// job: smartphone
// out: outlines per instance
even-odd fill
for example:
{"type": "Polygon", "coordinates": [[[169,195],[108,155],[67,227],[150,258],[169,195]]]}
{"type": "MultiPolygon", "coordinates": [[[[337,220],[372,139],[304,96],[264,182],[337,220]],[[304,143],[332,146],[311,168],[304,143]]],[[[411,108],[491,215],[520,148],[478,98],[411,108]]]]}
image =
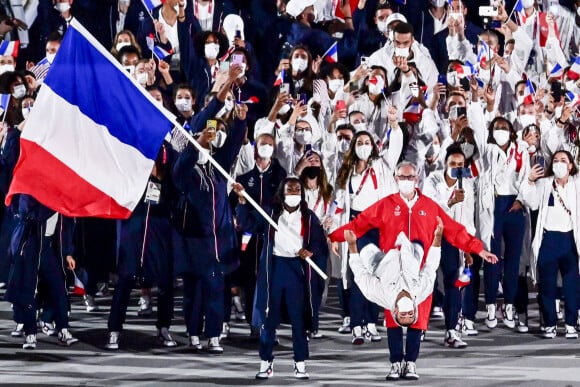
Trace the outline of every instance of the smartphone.
{"type": "Polygon", "coordinates": [[[498,7],[496,6],[480,6],[479,9],[479,16],[488,16],[493,17],[498,15],[498,7]]]}
{"type": "Polygon", "coordinates": [[[299,93],[301,94],[297,95],[297,99],[299,99],[302,103],[303,106],[307,104],[308,100],[307,95],[304,93],[299,93]]]}
{"type": "Polygon", "coordinates": [[[361,64],[364,68],[368,68],[368,61],[369,57],[365,56],[361,56],[361,64]]]}
{"type": "Polygon", "coordinates": [[[280,93],[285,93],[289,94],[290,92],[290,87],[289,83],[282,83],[280,86],[280,93]]]}
{"type": "Polygon", "coordinates": [[[228,61],[222,61],[224,62],[220,62],[220,71],[229,71],[230,66],[230,62],[228,61]]]}
{"type": "Polygon", "coordinates": [[[551,93],[554,98],[555,103],[556,102],[560,102],[562,95],[562,83],[558,81],[554,82],[552,82],[551,87],[551,93]]]}
{"type": "Polygon", "coordinates": [[[444,85],[447,85],[447,75],[445,74],[439,74],[437,82],[444,85]]]}
{"type": "Polygon", "coordinates": [[[242,54],[233,54],[232,57],[232,61],[231,59],[232,64],[240,64],[244,63],[244,55],[242,54]]]}
{"type": "Polygon", "coordinates": [[[349,83],[349,91],[350,93],[354,93],[359,91],[359,86],[357,82],[353,82],[349,83]]]}
{"type": "Polygon", "coordinates": [[[206,124],[206,128],[214,128],[212,129],[217,130],[217,120],[207,120],[206,124]]]}
{"type": "Polygon", "coordinates": [[[241,30],[236,30],[235,33],[235,38],[237,38],[242,39],[241,30]]]}
{"type": "Polygon", "coordinates": [[[546,162],[545,158],[541,155],[539,155],[539,154],[535,156],[535,163],[533,164],[540,165],[544,170],[546,167],[546,162]]]}
{"type": "Polygon", "coordinates": [[[344,100],[338,100],[336,103],[336,105],[335,110],[338,111],[345,110],[346,108],[346,104],[344,100]]]}
{"type": "Polygon", "coordinates": [[[310,152],[311,154],[312,149],[312,145],[310,144],[306,144],[305,147],[305,153],[307,156],[310,152]]]}
{"type": "Polygon", "coordinates": [[[461,117],[463,114],[463,116],[467,116],[466,107],[457,107],[457,118],[461,117]]]}

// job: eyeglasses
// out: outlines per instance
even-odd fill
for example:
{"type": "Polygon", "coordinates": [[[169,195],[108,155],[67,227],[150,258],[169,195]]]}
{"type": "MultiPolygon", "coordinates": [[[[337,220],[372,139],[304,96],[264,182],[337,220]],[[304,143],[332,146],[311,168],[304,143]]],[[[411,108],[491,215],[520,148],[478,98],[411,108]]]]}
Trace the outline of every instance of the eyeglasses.
{"type": "Polygon", "coordinates": [[[415,179],[417,177],[414,175],[397,175],[397,178],[400,180],[408,180],[410,181],[415,179]]]}

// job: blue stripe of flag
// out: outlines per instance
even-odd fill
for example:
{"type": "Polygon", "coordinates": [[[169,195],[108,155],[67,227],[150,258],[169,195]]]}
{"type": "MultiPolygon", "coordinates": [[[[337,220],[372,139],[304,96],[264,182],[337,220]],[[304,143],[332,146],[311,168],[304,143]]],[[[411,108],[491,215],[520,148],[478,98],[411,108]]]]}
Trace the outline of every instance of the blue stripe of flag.
{"type": "Polygon", "coordinates": [[[9,105],[10,97],[12,95],[8,94],[0,94],[0,108],[4,110],[6,110],[9,105]]]}
{"type": "Polygon", "coordinates": [[[157,7],[161,5],[161,0],[142,0],[147,9],[150,11],[157,7]]]}
{"type": "Polygon", "coordinates": [[[58,53],[44,82],[50,88],[69,103],[78,107],[81,112],[98,124],[105,126],[111,135],[120,141],[137,149],[146,157],[153,160],[156,158],[162,139],[175,126],[152,102],[120,66],[106,50],[99,51],[72,23],[65,35],[58,53]]]}

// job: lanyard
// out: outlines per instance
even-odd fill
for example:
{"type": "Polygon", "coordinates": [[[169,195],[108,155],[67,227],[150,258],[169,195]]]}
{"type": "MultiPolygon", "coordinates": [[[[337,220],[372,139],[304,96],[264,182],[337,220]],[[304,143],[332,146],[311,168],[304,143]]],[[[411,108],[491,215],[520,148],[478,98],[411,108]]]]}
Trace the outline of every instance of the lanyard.
{"type": "MultiPolygon", "coordinates": [[[[194,13],[195,17],[199,19],[199,0],[196,0],[195,3],[194,13]]],[[[208,7],[208,15],[210,16],[212,15],[213,7],[213,0],[211,0],[208,7]]]]}
{"type": "Polygon", "coordinates": [[[375,191],[377,188],[377,180],[374,168],[371,167],[366,170],[361,182],[354,196],[355,197],[359,195],[368,177],[369,173],[371,174],[371,178],[372,178],[375,191]]]}
{"type": "Polygon", "coordinates": [[[556,194],[560,203],[564,209],[568,214],[570,217],[572,216],[571,211],[565,204],[563,200],[557,187],[556,182],[554,179],[552,185],[554,191],[556,194]]]}
{"type": "Polygon", "coordinates": [[[322,198],[320,193],[319,191],[318,197],[312,210],[315,214],[316,212],[318,207],[321,201],[321,197],[322,198]]]}

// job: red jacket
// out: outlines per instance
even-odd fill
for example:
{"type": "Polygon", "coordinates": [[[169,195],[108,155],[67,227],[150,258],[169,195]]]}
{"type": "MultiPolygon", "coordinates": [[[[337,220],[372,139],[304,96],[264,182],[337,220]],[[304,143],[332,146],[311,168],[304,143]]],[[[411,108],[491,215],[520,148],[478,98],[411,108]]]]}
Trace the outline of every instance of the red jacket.
{"type": "MultiPolygon", "coordinates": [[[[466,252],[478,254],[483,250],[482,242],[467,232],[464,226],[449,217],[438,204],[417,190],[419,198],[410,210],[406,203],[398,193],[390,195],[380,200],[358,215],[354,220],[331,233],[330,237],[331,241],[344,242],[344,230],[353,230],[358,239],[371,229],[379,228],[379,247],[385,252],[395,247],[395,242],[398,234],[403,231],[411,241],[420,240],[425,248],[423,261],[427,255],[428,247],[432,244],[437,223],[436,217],[439,216],[442,220],[444,227],[444,238],[452,245],[466,252]]],[[[427,329],[431,305],[431,296],[419,305],[418,310],[419,316],[417,322],[411,326],[418,329],[427,329]]],[[[397,327],[390,312],[386,311],[387,327],[397,327]]]]}

